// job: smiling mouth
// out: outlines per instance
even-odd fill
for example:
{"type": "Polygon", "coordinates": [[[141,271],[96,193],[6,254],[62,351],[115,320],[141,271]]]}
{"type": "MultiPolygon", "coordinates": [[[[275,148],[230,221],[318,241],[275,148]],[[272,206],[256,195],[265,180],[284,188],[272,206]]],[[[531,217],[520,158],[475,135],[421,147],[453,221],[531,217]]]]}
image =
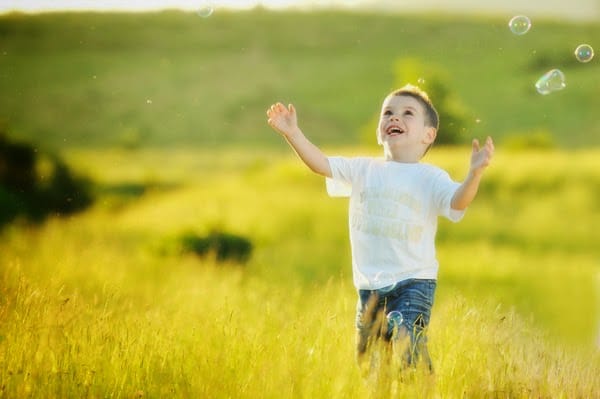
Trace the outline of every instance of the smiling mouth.
{"type": "Polygon", "coordinates": [[[402,129],[396,126],[390,126],[386,131],[387,134],[390,135],[399,135],[404,133],[405,131],[402,129]]]}

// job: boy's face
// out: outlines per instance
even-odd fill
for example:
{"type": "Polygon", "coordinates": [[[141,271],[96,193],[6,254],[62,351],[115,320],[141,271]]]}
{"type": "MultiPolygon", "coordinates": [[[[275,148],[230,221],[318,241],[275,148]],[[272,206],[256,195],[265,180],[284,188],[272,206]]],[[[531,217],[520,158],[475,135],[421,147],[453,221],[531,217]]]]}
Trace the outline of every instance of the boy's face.
{"type": "Polygon", "coordinates": [[[409,96],[399,95],[391,95],[386,98],[383,103],[377,134],[379,144],[393,148],[403,148],[414,150],[421,148],[426,149],[428,145],[434,141],[436,133],[436,129],[430,126],[426,126],[425,119],[426,115],[424,106],[416,99],[409,96]]]}

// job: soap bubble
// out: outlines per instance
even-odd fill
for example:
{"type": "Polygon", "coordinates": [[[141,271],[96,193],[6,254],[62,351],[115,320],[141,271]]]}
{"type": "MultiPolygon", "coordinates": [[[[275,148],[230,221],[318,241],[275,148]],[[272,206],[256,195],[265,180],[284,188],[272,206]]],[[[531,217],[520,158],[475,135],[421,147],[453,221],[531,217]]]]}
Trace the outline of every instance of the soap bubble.
{"type": "Polygon", "coordinates": [[[515,16],[509,21],[508,25],[512,33],[519,35],[524,35],[530,30],[531,26],[531,21],[527,16],[519,15],[520,16],[515,16]]]}
{"type": "Polygon", "coordinates": [[[211,16],[213,14],[214,10],[213,5],[207,2],[200,5],[196,12],[200,17],[207,18],[211,16]]]}
{"type": "Polygon", "coordinates": [[[380,271],[374,276],[373,283],[377,285],[383,285],[383,287],[376,289],[380,292],[378,293],[383,293],[383,294],[391,292],[396,286],[396,284],[395,283],[390,285],[389,281],[393,280],[393,278],[390,274],[390,273],[380,271]]]}
{"type": "Polygon", "coordinates": [[[397,284],[393,284],[377,289],[377,290],[380,294],[384,294],[384,295],[389,293],[395,289],[397,284]]]}
{"type": "Polygon", "coordinates": [[[594,51],[592,47],[590,45],[586,44],[580,44],[575,50],[575,56],[577,60],[583,63],[587,63],[587,62],[591,61],[594,56],[594,51]]]}
{"type": "Polygon", "coordinates": [[[388,327],[392,330],[396,330],[400,327],[403,322],[403,316],[401,312],[399,311],[390,311],[386,316],[388,324],[388,327]]]}
{"type": "Polygon", "coordinates": [[[552,69],[539,78],[535,85],[536,89],[540,94],[545,95],[564,89],[566,86],[565,80],[565,76],[563,72],[557,69],[552,69]]]}

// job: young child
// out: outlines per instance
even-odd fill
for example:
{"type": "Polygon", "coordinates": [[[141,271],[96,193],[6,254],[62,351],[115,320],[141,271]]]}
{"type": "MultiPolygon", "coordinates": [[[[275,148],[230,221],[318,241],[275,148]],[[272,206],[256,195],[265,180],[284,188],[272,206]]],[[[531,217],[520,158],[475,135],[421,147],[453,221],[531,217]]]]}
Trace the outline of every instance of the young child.
{"type": "Polygon", "coordinates": [[[438,115],[427,94],[416,86],[407,85],[385,97],[377,130],[377,141],[383,148],[384,158],[359,157],[355,158],[325,156],[320,149],[308,140],[298,126],[296,111],[293,105],[273,104],[267,112],[268,124],[284,137],[300,158],[313,172],[326,177],[328,193],[333,196],[350,196],[349,213],[349,224],[354,285],[358,291],[357,316],[357,359],[362,360],[370,342],[379,338],[392,343],[399,342],[402,336],[409,343],[402,351],[402,362],[415,366],[420,358],[432,370],[426,343],[426,328],[429,323],[436,285],[438,266],[434,245],[438,216],[443,216],[455,222],[459,221],[476,195],[484,171],[493,156],[494,146],[490,136],[481,148],[477,139],[473,139],[469,173],[462,183],[454,182],[444,170],[420,161],[434,141],[438,130],[438,115]]]}

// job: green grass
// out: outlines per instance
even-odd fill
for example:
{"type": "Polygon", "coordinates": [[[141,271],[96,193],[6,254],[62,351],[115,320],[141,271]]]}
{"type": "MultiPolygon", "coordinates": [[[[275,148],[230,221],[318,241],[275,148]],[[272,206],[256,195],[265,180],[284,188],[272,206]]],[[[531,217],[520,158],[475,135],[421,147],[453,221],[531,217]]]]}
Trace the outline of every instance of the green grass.
{"type": "Polygon", "coordinates": [[[56,151],[69,147],[92,146],[115,147],[142,146],[275,146],[278,139],[265,132],[265,108],[277,100],[296,103],[304,129],[316,140],[331,145],[348,145],[359,141],[361,128],[378,112],[383,97],[397,84],[393,68],[397,61],[411,57],[446,73],[449,89],[469,108],[474,121],[465,138],[490,134],[499,139],[510,134],[526,134],[533,130],[547,131],[560,146],[581,147],[600,144],[600,129],[595,111],[600,107],[597,58],[587,64],[578,63],[573,56],[574,47],[585,42],[599,48],[600,27],[597,23],[578,24],[534,19],[532,30],[525,36],[514,36],[507,27],[508,15],[482,18],[433,15],[395,15],[330,12],[309,13],[252,11],[244,12],[218,12],[206,19],[192,13],[170,12],[147,14],[64,13],[35,15],[0,15],[0,122],[6,124],[12,135],[56,151]],[[534,83],[547,69],[561,68],[567,76],[566,90],[543,97],[535,92],[534,83]]]}
{"type": "MultiPolygon", "coordinates": [[[[589,398],[599,392],[600,253],[596,227],[600,222],[600,152],[592,147],[600,145],[598,62],[578,64],[571,53],[583,41],[598,48],[599,24],[574,24],[535,20],[532,31],[521,37],[513,36],[505,25],[510,16],[480,19],[426,15],[388,15],[333,12],[303,13],[254,11],[199,17],[190,13],[1,15],[0,25],[0,120],[11,136],[33,142],[40,152],[57,150],[76,171],[92,178],[97,199],[93,209],[65,218],[52,218],[37,227],[20,221],[0,231],[0,398],[46,397],[374,398],[399,397],[589,398]],[[440,222],[437,246],[441,266],[430,332],[430,348],[436,369],[435,378],[408,372],[399,377],[382,370],[379,380],[363,379],[354,360],[354,313],[356,297],[351,281],[346,201],[326,197],[323,180],[310,174],[266,125],[265,108],[276,100],[295,102],[306,134],[330,154],[376,153],[372,146],[356,148],[385,94],[396,84],[395,63],[409,58],[445,73],[449,87],[481,122],[473,125],[464,138],[494,135],[498,149],[476,200],[461,223],[440,222]],[[177,239],[184,231],[204,234],[216,228],[250,238],[256,248],[248,265],[222,264],[177,252],[177,239]],[[547,131],[562,149],[547,151],[511,151],[501,143],[508,135],[547,131]],[[558,67],[567,75],[567,89],[549,96],[536,95],[532,84],[547,69],[558,67]]],[[[426,157],[460,181],[468,169],[469,146],[433,149],[426,157]]]]}
{"type": "MultiPolygon", "coordinates": [[[[441,267],[430,331],[430,347],[436,368],[435,378],[408,372],[398,378],[384,371],[378,379],[363,379],[354,361],[354,313],[356,296],[351,283],[345,200],[326,197],[323,180],[310,174],[293,155],[277,151],[148,149],[138,151],[77,149],[65,152],[68,162],[97,181],[99,200],[93,209],[66,219],[53,218],[37,228],[18,223],[3,230],[0,244],[0,397],[116,397],[306,398],[463,397],[550,397],[554,398],[593,397],[599,390],[600,359],[597,352],[599,251],[594,228],[598,225],[599,151],[498,152],[485,177],[479,197],[459,224],[441,223],[437,249],[441,267]],[[251,238],[256,248],[248,265],[221,264],[176,252],[170,243],[183,231],[207,232],[215,226],[251,238]],[[138,191],[113,189],[132,186],[146,188],[138,191]]],[[[459,180],[466,171],[469,149],[465,148],[432,149],[426,160],[443,167],[459,180]]],[[[349,154],[370,152],[359,148],[329,148],[326,152],[349,154]]]]}

